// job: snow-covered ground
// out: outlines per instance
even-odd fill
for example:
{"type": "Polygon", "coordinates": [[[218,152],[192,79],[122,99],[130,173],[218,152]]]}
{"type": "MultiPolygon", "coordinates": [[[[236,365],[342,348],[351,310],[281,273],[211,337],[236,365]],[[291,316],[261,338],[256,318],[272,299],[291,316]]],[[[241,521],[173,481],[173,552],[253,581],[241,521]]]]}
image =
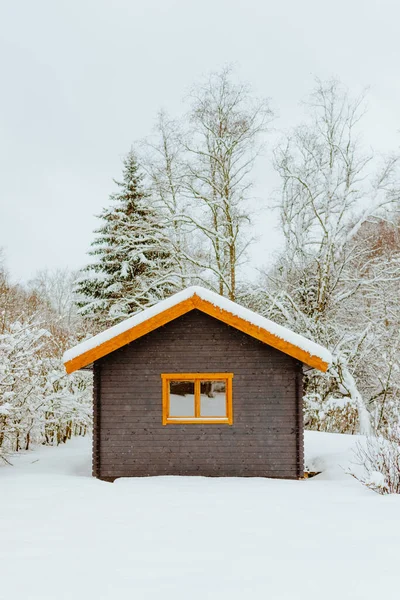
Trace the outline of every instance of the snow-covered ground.
{"type": "Polygon", "coordinates": [[[90,478],[90,439],[76,439],[60,448],[42,448],[13,458],[14,467],[0,467],[0,600],[156,600],[226,600],[292,600],[395,599],[399,598],[400,514],[400,496],[380,496],[366,489],[344,471],[348,465],[355,438],[348,436],[306,432],[307,463],[310,469],[323,471],[321,475],[305,481],[288,481],[253,479],[220,479],[167,477],[117,480],[113,485],[90,478]]]}

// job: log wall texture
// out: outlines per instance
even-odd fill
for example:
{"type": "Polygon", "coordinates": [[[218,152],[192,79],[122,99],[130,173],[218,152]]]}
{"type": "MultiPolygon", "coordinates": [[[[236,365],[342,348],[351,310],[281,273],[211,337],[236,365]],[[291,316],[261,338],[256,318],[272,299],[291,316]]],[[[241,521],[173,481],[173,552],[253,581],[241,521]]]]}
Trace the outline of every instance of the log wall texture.
{"type": "Polygon", "coordinates": [[[94,416],[93,475],[102,479],[112,480],[118,477],[162,475],[248,476],[299,478],[303,476],[302,373],[301,362],[197,310],[194,310],[95,362],[94,367],[94,416]],[[233,425],[221,424],[176,424],[162,425],[161,373],[176,372],[233,372],[233,425]]]}

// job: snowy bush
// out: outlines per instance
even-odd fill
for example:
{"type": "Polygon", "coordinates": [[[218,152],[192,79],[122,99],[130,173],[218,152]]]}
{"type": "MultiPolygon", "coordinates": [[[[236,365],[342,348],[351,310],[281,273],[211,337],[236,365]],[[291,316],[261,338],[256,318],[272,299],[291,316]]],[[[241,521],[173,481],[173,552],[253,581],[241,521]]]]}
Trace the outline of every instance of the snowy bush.
{"type": "Polygon", "coordinates": [[[67,376],[61,357],[65,348],[74,343],[85,333],[71,308],[70,279],[65,272],[53,275],[43,272],[38,280],[32,283],[32,291],[11,283],[0,264],[0,459],[6,460],[14,452],[30,449],[31,444],[58,444],[67,440],[73,435],[84,435],[91,423],[91,392],[92,378],[90,373],[82,372],[67,376]]]}
{"type": "Polygon", "coordinates": [[[91,395],[92,376],[89,372],[79,371],[71,375],[66,375],[64,367],[60,359],[49,361],[48,366],[44,407],[45,411],[44,418],[44,428],[41,435],[44,436],[44,443],[52,445],[65,442],[74,435],[85,435],[90,427],[92,410],[91,395]]]}
{"type": "Polygon", "coordinates": [[[91,419],[91,376],[85,373],[79,373],[67,378],[61,359],[46,356],[49,350],[48,344],[52,337],[49,331],[40,327],[37,323],[30,321],[23,323],[17,321],[11,324],[0,337],[0,457],[4,458],[13,452],[29,448],[32,443],[43,443],[52,444],[64,442],[74,434],[85,434],[91,419]]]}
{"type": "Polygon", "coordinates": [[[331,397],[327,399],[322,399],[321,395],[317,393],[309,393],[304,396],[304,421],[307,428],[312,430],[333,432],[348,433],[354,434],[357,430],[358,411],[354,401],[349,397],[331,397]]]}
{"type": "Polygon", "coordinates": [[[352,469],[351,474],[359,480],[364,485],[380,494],[400,494],[400,425],[391,430],[386,438],[381,436],[368,438],[364,443],[358,443],[357,448],[355,452],[358,466],[362,467],[361,470],[352,469]]]}

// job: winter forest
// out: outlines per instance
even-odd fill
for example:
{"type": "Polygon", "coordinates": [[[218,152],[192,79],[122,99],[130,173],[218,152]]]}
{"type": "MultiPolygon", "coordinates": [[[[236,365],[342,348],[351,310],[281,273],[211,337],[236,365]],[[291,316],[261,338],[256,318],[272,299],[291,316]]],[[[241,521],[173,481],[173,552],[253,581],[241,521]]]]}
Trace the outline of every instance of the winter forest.
{"type": "Polygon", "coordinates": [[[0,264],[0,459],[12,463],[12,454],[35,444],[55,445],[91,430],[91,372],[81,371],[67,377],[61,359],[65,349],[192,284],[205,286],[330,349],[335,359],[327,374],[305,369],[304,423],[307,429],[370,436],[360,458],[371,471],[390,471],[389,490],[400,492],[400,368],[398,349],[400,342],[400,184],[399,155],[389,149],[385,156],[373,152],[363,134],[363,119],[368,103],[368,94],[356,96],[337,80],[316,80],[314,89],[303,100],[305,119],[288,130],[272,99],[257,98],[231,68],[224,68],[193,85],[180,118],[172,118],[161,109],[155,120],[155,127],[144,140],[132,140],[132,147],[127,149],[120,173],[115,174],[114,192],[105,202],[92,238],[87,240],[88,260],[80,272],[40,270],[27,284],[14,284],[4,252],[0,264]],[[249,275],[251,245],[255,242],[254,229],[261,205],[278,214],[284,244],[254,277],[249,275]],[[254,194],[257,168],[274,172],[279,183],[273,195],[254,194]]]}

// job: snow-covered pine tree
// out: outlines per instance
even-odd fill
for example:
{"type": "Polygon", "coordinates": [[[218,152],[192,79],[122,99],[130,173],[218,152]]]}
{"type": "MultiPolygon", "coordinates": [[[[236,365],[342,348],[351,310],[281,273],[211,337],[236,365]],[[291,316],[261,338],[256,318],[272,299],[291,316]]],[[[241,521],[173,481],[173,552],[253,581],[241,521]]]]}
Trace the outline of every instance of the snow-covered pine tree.
{"type": "Polygon", "coordinates": [[[111,206],[104,209],[99,217],[103,223],[95,232],[96,236],[89,253],[95,260],[84,269],[76,283],[75,291],[78,297],[77,303],[81,314],[90,318],[99,326],[111,325],[155,303],[176,290],[177,281],[167,231],[163,226],[163,216],[152,205],[151,198],[144,185],[144,178],[134,152],[130,151],[124,160],[123,178],[121,182],[115,181],[119,190],[110,196],[111,206]]]}

